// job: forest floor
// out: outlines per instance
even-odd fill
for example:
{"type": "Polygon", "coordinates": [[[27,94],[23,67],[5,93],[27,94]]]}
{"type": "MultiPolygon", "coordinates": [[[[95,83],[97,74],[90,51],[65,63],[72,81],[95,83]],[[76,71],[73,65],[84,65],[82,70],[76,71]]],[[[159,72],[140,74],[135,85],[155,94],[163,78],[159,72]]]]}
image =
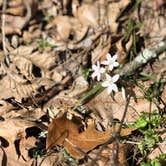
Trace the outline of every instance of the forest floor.
{"type": "Polygon", "coordinates": [[[79,165],[84,166],[90,165],[107,166],[166,166],[166,160],[166,36],[166,0],[160,0],[78,0],[0,0],[0,99],[0,161],[2,166],[53,166],[75,166],[79,165]]]}

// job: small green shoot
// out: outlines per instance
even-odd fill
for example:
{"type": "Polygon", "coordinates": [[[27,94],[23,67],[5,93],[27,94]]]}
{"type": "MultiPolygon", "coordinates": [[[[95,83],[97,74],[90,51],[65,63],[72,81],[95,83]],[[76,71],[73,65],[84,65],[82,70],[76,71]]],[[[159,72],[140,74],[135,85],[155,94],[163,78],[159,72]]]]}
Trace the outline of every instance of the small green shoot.
{"type": "Polygon", "coordinates": [[[161,137],[160,136],[156,131],[156,129],[160,127],[163,120],[164,120],[164,116],[160,114],[159,113],[157,110],[154,110],[154,111],[149,114],[150,113],[143,112],[136,122],[134,123],[134,127],[138,128],[138,130],[142,133],[143,137],[143,139],[139,142],[138,147],[138,148],[143,155],[147,155],[152,149],[153,151],[154,146],[161,141],[161,137]]]}
{"type": "Polygon", "coordinates": [[[144,23],[138,22],[139,23],[134,23],[132,19],[129,19],[127,23],[127,24],[124,34],[124,40],[125,42],[129,41],[131,35],[132,37],[132,47],[130,53],[130,61],[132,60],[134,55],[137,55],[137,42],[136,38],[137,40],[136,32],[140,29],[143,24],[144,23]]]}
{"type": "Polygon", "coordinates": [[[81,71],[81,75],[85,78],[83,79],[88,80],[89,79],[91,74],[92,74],[92,69],[90,68],[83,69],[82,67],[81,71]]]}
{"type": "Polygon", "coordinates": [[[145,162],[142,162],[140,163],[140,166],[163,166],[160,164],[160,160],[162,160],[162,159],[166,159],[166,154],[162,154],[162,155],[160,155],[160,156],[150,161],[145,163],[145,162]],[[162,157],[162,156],[164,156],[162,157]],[[164,157],[164,158],[163,157],[164,157]]]}
{"type": "Polygon", "coordinates": [[[40,153],[37,151],[35,151],[33,155],[34,156],[32,157],[36,159],[41,157],[40,153]]]}
{"type": "Polygon", "coordinates": [[[40,48],[44,49],[45,47],[49,47],[53,48],[55,46],[51,44],[47,41],[43,40],[39,40],[38,43],[40,48]]]}

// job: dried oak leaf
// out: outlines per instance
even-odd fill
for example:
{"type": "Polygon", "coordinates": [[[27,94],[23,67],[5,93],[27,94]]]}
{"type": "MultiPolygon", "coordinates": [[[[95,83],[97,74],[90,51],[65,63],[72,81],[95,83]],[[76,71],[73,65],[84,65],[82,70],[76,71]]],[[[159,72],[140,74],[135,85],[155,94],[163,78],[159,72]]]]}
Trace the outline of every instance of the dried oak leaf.
{"type": "MultiPolygon", "coordinates": [[[[0,141],[6,142],[6,145],[1,144],[4,149],[5,153],[6,151],[7,165],[17,165],[19,166],[28,164],[28,162],[29,162],[29,166],[31,161],[32,163],[32,160],[30,161],[27,162],[21,158],[18,159],[19,155],[18,153],[18,149],[16,147],[16,141],[22,139],[24,136],[25,138],[25,132],[26,128],[34,126],[36,126],[36,123],[30,121],[24,120],[20,118],[10,118],[12,119],[8,119],[2,122],[0,122],[0,141]]],[[[3,155],[0,150],[0,161],[1,163],[3,159],[3,157],[1,157],[3,155]]]]}
{"type": "MultiPolygon", "coordinates": [[[[110,128],[103,132],[97,131],[95,127],[94,123],[89,123],[89,124],[86,130],[80,133],[79,130],[79,126],[77,122],[76,124],[76,119],[74,122],[74,117],[72,120],[68,120],[64,115],[63,117],[56,119],[53,120],[49,126],[48,131],[48,136],[46,142],[46,147],[50,149],[51,148],[55,145],[63,145],[68,150],[70,154],[76,158],[81,158],[85,155],[80,151],[87,153],[87,152],[104,143],[110,139],[111,135],[114,131],[114,129],[110,128]]],[[[125,136],[130,135],[133,129],[122,129],[121,134],[121,136],[125,136]]],[[[119,127],[119,125],[117,125],[118,126],[114,126],[116,131],[119,127]]]]}

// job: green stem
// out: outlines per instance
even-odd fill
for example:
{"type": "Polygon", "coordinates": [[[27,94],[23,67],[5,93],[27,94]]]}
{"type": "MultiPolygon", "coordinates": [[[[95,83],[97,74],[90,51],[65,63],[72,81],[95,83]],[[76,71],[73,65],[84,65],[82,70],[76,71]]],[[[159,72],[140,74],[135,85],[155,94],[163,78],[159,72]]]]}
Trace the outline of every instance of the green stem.
{"type": "Polygon", "coordinates": [[[80,98],[81,105],[82,104],[83,104],[87,102],[87,100],[91,99],[93,96],[103,91],[105,88],[101,86],[100,82],[99,84],[98,84],[87,92],[83,94],[80,98]]]}

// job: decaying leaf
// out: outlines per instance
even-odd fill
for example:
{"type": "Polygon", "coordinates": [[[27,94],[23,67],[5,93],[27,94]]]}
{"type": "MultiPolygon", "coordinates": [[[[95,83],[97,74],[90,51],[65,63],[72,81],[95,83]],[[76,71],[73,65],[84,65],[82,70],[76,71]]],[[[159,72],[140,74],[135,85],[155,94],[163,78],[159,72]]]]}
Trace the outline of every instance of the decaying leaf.
{"type": "MultiPolygon", "coordinates": [[[[81,158],[82,157],[89,151],[102,144],[106,142],[110,139],[112,134],[114,130],[113,128],[110,128],[103,132],[97,131],[93,122],[89,124],[86,130],[82,132],[79,132],[79,126],[77,121],[73,119],[69,120],[64,116],[58,119],[54,119],[49,126],[48,131],[48,135],[46,143],[46,147],[50,149],[51,148],[55,145],[63,145],[68,150],[70,154],[77,158],[81,158]],[[84,153],[81,152],[83,151],[84,153]]],[[[125,136],[130,135],[133,129],[122,129],[121,134],[121,136],[125,136]]],[[[115,126],[115,130],[119,129],[119,125],[115,126]]]]}

